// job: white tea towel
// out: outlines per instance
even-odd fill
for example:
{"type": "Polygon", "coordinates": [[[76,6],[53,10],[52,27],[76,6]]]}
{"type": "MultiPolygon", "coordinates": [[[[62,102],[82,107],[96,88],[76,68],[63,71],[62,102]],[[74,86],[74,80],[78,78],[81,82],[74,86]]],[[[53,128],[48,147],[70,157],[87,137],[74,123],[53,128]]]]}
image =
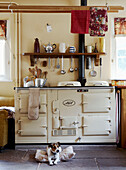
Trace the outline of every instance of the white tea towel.
{"type": "Polygon", "coordinates": [[[29,89],[29,96],[28,111],[28,118],[31,120],[37,120],[39,116],[39,105],[40,101],[39,103],[40,99],[40,89],[38,88],[33,88],[29,89]]]}

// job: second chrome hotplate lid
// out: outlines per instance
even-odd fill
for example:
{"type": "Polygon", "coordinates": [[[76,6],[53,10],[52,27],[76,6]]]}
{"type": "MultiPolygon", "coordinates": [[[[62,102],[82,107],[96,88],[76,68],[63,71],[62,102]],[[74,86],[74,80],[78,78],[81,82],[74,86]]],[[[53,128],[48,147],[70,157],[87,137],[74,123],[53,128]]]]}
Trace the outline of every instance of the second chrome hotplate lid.
{"type": "Polygon", "coordinates": [[[106,81],[90,81],[86,82],[85,86],[109,86],[109,83],[106,81]]]}

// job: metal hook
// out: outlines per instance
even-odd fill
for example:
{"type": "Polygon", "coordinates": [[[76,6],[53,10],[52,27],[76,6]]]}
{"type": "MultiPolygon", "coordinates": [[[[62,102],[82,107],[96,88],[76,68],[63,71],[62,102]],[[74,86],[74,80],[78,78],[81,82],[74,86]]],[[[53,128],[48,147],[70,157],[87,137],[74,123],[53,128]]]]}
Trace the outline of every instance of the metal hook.
{"type": "Polygon", "coordinates": [[[107,10],[110,10],[110,6],[109,8],[107,1],[106,4],[107,10]]]}
{"type": "Polygon", "coordinates": [[[13,12],[12,8],[11,10],[10,7],[12,5],[11,1],[10,4],[8,6],[8,11],[10,8],[11,11],[12,14],[13,12]]]}

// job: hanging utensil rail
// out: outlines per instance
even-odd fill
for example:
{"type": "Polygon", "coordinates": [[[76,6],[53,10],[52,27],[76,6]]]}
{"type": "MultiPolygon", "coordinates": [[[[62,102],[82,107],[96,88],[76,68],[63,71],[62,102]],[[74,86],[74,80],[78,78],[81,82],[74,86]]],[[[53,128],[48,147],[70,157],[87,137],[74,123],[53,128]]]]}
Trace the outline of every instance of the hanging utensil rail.
{"type": "MultiPolygon", "coordinates": [[[[39,5],[41,6],[33,5],[19,5],[11,3],[7,5],[7,4],[0,3],[0,14],[1,12],[4,13],[2,12],[9,13],[7,12],[20,13],[71,13],[72,10],[89,10],[91,6],[43,6],[39,5]]],[[[95,7],[101,7],[105,8],[106,7],[108,10],[108,12],[118,12],[120,10],[124,10],[124,7],[120,6],[94,6],[95,7]]]]}
{"type": "MultiPolygon", "coordinates": [[[[48,57],[53,58],[59,58],[57,57],[62,58],[62,54],[64,58],[71,58],[71,53],[22,53],[23,56],[30,56],[31,66],[34,66],[35,62],[34,60],[37,58],[50,58],[48,57]]],[[[75,58],[79,58],[79,56],[86,55],[84,56],[88,56],[88,55],[92,57],[96,57],[96,61],[100,60],[99,59],[99,56],[102,55],[106,55],[106,53],[72,53],[72,57],[75,58]]],[[[97,66],[100,64],[97,62],[95,62],[95,66],[97,66]]]]}

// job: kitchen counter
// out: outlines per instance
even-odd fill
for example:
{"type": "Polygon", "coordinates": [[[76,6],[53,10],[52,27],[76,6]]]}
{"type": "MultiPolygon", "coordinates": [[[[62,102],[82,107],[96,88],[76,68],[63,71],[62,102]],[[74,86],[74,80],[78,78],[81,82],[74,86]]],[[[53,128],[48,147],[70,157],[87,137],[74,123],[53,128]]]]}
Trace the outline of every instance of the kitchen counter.
{"type": "Polygon", "coordinates": [[[117,90],[118,88],[121,89],[126,89],[126,86],[116,86],[117,90]]]}

